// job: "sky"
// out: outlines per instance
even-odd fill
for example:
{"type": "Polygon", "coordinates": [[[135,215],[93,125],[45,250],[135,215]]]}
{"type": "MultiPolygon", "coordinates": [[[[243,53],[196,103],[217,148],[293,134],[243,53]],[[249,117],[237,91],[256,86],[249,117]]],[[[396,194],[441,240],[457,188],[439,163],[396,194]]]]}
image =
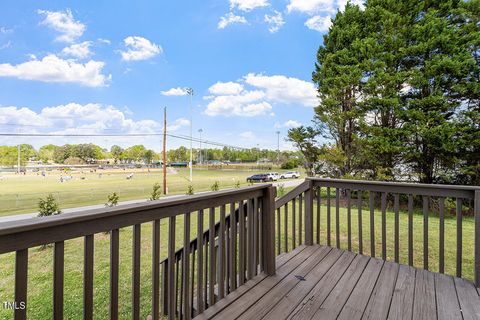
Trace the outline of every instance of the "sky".
{"type": "MultiPolygon", "coordinates": [[[[0,2],[0,133],[108,134],[155,133],[163,131],[163,108],[167,106],[167,132],[178,135],[189,135],[191,118],[194,137],[240,147],[278,148],[276,131],[280,131],[280,149],[291,149],[292,145],[285,140],[288,128],[310,124],[313,117],[313,108],[319,103],[316,90],[311,78],[318,49],[335,13],[344,8],[347,0],[278,0],[148,1],[6,1],[0,2]],[[193,95],[189,96],[185,88],[193,88],[193,95]]],[[[161,150],[161,137],[2,137],[0,144],[30,143],[37,147],[49,143],[57,144],[91,142],[107,147],[116,144],[123,146],[140,143],[157,151],[161,150]]],[[[168,147],[188,146],[188,141],[168,137],[168,147]]]]}

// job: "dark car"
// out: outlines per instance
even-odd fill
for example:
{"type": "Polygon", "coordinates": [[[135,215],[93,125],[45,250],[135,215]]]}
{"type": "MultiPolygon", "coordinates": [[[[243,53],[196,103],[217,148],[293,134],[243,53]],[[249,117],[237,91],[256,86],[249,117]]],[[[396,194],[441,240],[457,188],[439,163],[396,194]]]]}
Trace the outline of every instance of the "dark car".
{"type": "Polygon", "coordinates": [[[267,174],[256,174],[249,177],[247,177],[247,182],[264,182],[271,181],[269,175],[267,174]]]}

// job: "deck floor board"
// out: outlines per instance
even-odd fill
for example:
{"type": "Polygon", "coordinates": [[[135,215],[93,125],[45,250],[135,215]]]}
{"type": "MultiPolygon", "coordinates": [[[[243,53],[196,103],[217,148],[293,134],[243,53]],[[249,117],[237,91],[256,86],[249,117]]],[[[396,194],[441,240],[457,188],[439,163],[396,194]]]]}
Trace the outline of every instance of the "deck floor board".
{"type": "Polygon", "coordinates": [[[315,245],[299,248],[277,259],[277,275],[268,277],[261,273],[200,314],[194,319],[243,319],[247,320],[260,319],[280,320],[287,319],[356,319],[480,319],[480,297],[476,288],[470,281],[364,256],[334,248],[315,245]]]}

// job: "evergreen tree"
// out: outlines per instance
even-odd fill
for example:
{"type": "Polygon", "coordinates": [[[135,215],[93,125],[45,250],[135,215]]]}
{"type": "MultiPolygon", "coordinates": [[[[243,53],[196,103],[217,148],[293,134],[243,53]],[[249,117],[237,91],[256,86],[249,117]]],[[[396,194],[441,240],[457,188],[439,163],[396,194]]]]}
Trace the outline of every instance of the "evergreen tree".
{"type": "Polygon", "coordinates": [[[318,85],[318,91],[321,102],[315,109],[315,120],[321,133],[325,136],[334,140],[337,146],[342,151],[345,160],[341,170],[343,175],[350,174],[355,166],[355,155],[357,147],[356,143],[359,130],[359,119],[363,117],[363,112],[358,102],[362,94],[362,82],[363,74],[361,64],[362,35],[364,31],[365,19],[363,12],[358,6],[348,3],[344,12],[338,12],[329,31],[324,37],[324,42],[318,51],[313,80],[318,85]]]}

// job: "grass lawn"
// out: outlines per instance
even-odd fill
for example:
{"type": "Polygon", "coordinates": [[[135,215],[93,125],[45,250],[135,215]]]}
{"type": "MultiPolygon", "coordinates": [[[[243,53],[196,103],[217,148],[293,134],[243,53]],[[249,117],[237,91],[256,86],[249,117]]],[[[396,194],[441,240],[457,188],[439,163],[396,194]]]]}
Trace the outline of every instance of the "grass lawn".
{"type": "MultiPolygon", "coordinates": [[[[32,319],[47,319],[51,317],[52,305],[52,264],[53,248],[42,250],[35,248],[29,250],[28,316],[32,319]]],[[[82,317],[83,285],[83,239],[73,239],[65,243],[65,319],[78,319],[82,317]]],[[[108,319],[109,283],[109,236],[105,234],[96,234],[95,239],[94,314],[97,319],[108,319]]],[[[121,319],[131,318],[131,280],[132,228],[123,228],[120,233],[120,284],[119,309],[121,319]]],[[[141,318],[145,319],[151,308],[151,223],[142,224],[141,251],[141,318]]],[[[0,301],[13,300],[14,280],[14,253],[0,255],[0,301]]],[[[463,276],[469,279],[473,278],[473,244],[474,226],[472,218],[464,218],[463,223],[463,276]]],[[[445,222],[445,271],[450,274],[455,274],[456,223],[454,218],[448,217],[445,222]]],[[[430,270],[438,271],[438,218],[431,214],[429,221],[429,248],[430,270]]],[[[423,215],[414,214],[414,264],[418,267],[423,267],[423,215]]],[[[407,263],[407,213],[400,212],[400,257],[402,263],[407,263]]],[[[388,259],[393,259],[393,226],[394,216],[392,212],[387,212],[387,249],[388,259]]],[[[369,222],[369,210],[363,210],[363,231],[364,253],[370,253],[369,222]]],[[[346,209],[340,208],[340,232],[342,249],[347,247],[346,209]]],[[[376,254],[381,256],[381,211],[375,211],[376,254]]],[[[356,207],[352,212],[352,242],[354,251],[358,251],[358,220],[356,207]]],[[[167,219],[161,222],[161,258],[166,257],[168,229],[167,219]]],[[[321,206],[321,245],[326,243],[326,207],[321,206]]],[[[177,247],[181,246],[183,231],[183,218],[177,217],[177,247]]],[[[335,245],[335,210],[332,206],[332,245],[335,245]]],[[[0,309],[0,319],[12,318],[12,311],[0,309]]],[[[196,214],[192,214],[192,238],[195,237],[196,214]]],[[[292,211],[290,206],[288,221],[291,233],[292,211]]],[[[291,234],[288,234],[289,250],[291,250],[291,234]]],[[[283,248],[285,234],[282,234],[280,240],[283,248]]],[[[205,227],[208,223],[208,214],[205,214],[205,227]]],[[[282,211],[281,228],[283,233],[283,209],[282,211]]],[[[297,238],[298,242],[298,215],[297,218],[297,238]]]]}
{"type": "MultiPolygon", "coordinates": [[[[73,179],[62,183],[59,181],[61,173],[57,171],[47,172],[46,178],[37,173],[29,173],[25,176],[12,174],[4,175],[4,179],[0,181],[0,216],[4,216],[38,211],[38,199],[52,193],[58,201],[62,209],[81,206],[106,203],[107,195],[115,192],[119,193],[120,201],[149,198],[153,184],[157,182],[161,184],[163,180],[163,169],[155,169],[148,173],[146,169],[118,169],[116,170],[99,170],[95,173],[75,171],[71,173],[73,179]],[[134,179],[127,180],[126,175],[134,171],[134,179]]],[[[220,188],[233,188],[238,180],[241,185],[247,185],[246,178],[254,173],[246,168],[245,170],[233,169],[213,170],[194,168],[193,179],[194,191],[207,191],[215,181],[219,182],[220,188]]],[[[178,168],[176,173],[167,173],[167,185],[169,194],[184,194],[189,184],[189,168],[178,168]]]]}

